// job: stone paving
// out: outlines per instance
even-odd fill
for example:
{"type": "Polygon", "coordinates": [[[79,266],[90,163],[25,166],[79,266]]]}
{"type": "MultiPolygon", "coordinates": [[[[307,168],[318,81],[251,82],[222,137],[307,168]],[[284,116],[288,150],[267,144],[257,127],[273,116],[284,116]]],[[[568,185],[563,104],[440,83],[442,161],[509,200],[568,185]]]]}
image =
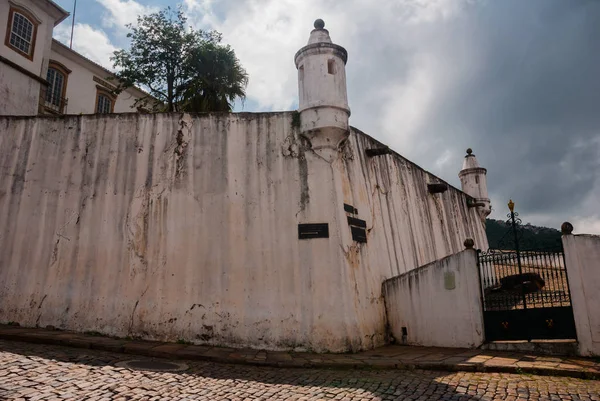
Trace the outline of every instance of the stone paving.
{"type": "Polygon", "coordinates": [[[343,400],[347,401],[368,400],[557,400],[600,400],[600,382],[573,378],[499,373],[455,372],[447,373],[423,370],[378,370],[292,369],[224,364],[209,362],[185,361],[189,368],[179,373],[163,373],[122,368],[116,365],[120,362],[141,357],[124,354],[52,345],[35,344],[0,340],[0,400],[225,400],[343,400]]]}
{"type": "Polygon", "coordinates": [[[148,357],[156,357],[281,367],[392,369],[421,369],[455,371],[478,371],[512,373],[525,373],[586,378],[600,378],[600,359],[566,357],[546,356],[527,353],[427,347],[395,346],[387,346],[364,352],[340,354],[324,354],[264,351],[195,345],[126,340],[93,335],[51,330],[37,329],[0,325],[0,339],[59,345],[141,355],[148,357]]]}

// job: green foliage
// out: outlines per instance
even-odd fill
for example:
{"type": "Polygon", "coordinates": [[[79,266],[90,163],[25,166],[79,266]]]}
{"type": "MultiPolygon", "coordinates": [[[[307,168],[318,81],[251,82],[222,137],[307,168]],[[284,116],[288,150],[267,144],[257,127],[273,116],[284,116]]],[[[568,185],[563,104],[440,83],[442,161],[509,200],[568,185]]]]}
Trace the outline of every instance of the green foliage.
{"type": "MultiPolygon", "coordinates": [[[[534,243],[543,250],[545,248],[550,249],[556,248],[560,244],[561,238],[561,233],[559,230],[551,228],[534,226],[528,223],[522,226],[523,232],[520,242],[527,243],[534,243]]],[[[491,219],[487,219],[486,224],[486,232],[490,249],[508,249],[499,242],[503,237],[511,229],[510,225],[503,221],[491,219]]]]}
{"type": "MultiPolygon", "coordinates": [[[[236,98],[244,99],[248,76],[231,48],[220,44],[221,34],[215,31],[195,30],[186,26],[187,20],[180,8],[176,12],[169,7],[162,11],[138,17],[137,26],[127,25],[131,32],[127,35],[131,40],[130,49],[116,51],[112,59],[115,68],[119,71],[117,75],[120,82],[120,90],[130,86],[136,85],[148,90],[151,95],[162,103],[162,107],[152,107],[156,111],[230,111],[236,98]]],[[[150,98],[140,99],[138,106],[147,107],[151,102],[150,98]]]]}
{"type": "Polygon", "coordinates": [[[181,111],[231,111],[236,98],[245,99],[245,91],[248,81],[248,77],[232,49],[228,46],[223,46],[208,42],[192,50],[188,71],[190,79],[181,86],[183,99],[180,104],[181,111]]]}

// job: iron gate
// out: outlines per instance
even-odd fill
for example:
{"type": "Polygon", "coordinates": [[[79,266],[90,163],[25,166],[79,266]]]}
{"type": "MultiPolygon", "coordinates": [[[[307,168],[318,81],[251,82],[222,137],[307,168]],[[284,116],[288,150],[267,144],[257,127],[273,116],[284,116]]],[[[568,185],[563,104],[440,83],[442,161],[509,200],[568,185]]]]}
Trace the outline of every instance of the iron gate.
{"type": "Polygon", "coordinates": [[[502,249],[490,249],[486,252],[478,251],[478,260],[483,301],[485,334],[487,341],[549,339],[576,339],[576,333],[563,249],[560,241],[553,246],[536,247],[534,241],[524,240],[522,223],[514,209],[512,199],[509,203],[509,229],[496,247],[502,249]]]}

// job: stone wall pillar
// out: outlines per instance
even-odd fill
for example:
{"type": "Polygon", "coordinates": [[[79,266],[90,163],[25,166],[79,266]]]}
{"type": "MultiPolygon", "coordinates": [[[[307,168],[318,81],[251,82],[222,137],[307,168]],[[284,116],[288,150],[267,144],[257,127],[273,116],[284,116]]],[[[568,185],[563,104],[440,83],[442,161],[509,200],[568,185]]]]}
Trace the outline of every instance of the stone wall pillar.
{"type": "Polygon", "coordinates": [[[564,223],[561,228],[563,233],[562,240],[565,255],[566,267],[570,290],[579,346],[579,353],[583,356],[600,356],[600,236],[592,235],[572,235],[573,228],[570,223],[564,223]]]}

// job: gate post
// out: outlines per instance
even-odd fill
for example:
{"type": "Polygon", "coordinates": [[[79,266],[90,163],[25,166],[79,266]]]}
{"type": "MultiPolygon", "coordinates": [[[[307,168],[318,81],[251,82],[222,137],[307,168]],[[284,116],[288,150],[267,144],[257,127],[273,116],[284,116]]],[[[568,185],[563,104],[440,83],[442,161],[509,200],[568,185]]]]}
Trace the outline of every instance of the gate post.
{"type": "MultiPolygon", "coordinates": [[[[482,253],[482,249],[476,249],[477,270],[477,274],[479,282],[479,288],[481,308],[481,318],[483,330],[482,332],[483,342],[487,342],[485,327],[485,308],[484,287],[484,283],[482,273],[482,269],[481,265],[480,260],[482,253]]],[[[467,241],[465,241],[465,246],[468,250],[467,241]]],[[[472,247],[469,249],[473,249],[472,247]]]]}
{"type": "Polygon", "coordinates": [[[600,315],[598,311],[600,307],[600,296],[598,296],[598,288],[600,288],[600,236],[592,235],[572,235],[573,226],[566,222],[561,227],[566,270],[571,294],[571,299],[577,335],[579,354],[583,356],[600,356],[600,315]]]}

